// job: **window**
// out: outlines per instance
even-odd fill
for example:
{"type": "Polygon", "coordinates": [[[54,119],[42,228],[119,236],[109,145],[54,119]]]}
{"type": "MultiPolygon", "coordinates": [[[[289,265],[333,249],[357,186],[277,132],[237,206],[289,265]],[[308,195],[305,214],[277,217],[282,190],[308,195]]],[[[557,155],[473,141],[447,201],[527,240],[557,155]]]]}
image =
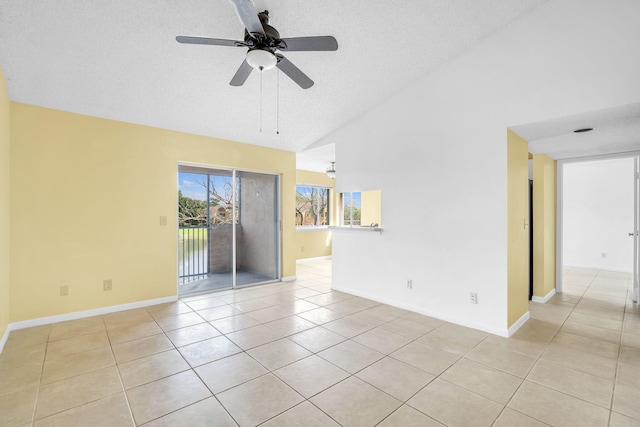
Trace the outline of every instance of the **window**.
{"type": "Polygon", "coordinates": [[[296,226],[300,227],[323,226],[329,226],[329,188],[325,187],[308,186],[298,185],[296,188],[296,226]]]}
{"type": "Polygon", "coordinates": [[[369,227],[377,229],[381,227],[381,190],[369,190],[371,191],[353,192],[349,192],[341,193],[342,226],[347,227],[369,227]]]}
{"type": "Polygon", "coordinates": [[[361,223],[361,192],[348,192],[342,194],[343,225],[344,226],[359,226],[361,223]]]}

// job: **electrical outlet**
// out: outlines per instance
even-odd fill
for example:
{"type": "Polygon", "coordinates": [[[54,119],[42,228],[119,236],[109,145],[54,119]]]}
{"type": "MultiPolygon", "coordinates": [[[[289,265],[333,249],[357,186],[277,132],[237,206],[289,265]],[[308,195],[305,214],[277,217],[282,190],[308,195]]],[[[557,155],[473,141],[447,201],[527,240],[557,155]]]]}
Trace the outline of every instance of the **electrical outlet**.
{"type": "Polygon", "coordinates": [[[478,304],[477,293],[470,292],[470,303],[473,304],[478,304]]]}
{"type": "Polygon", "coordinates": [[[602,253],[602,257],[603,259],[607,259],[607,253],[602,253]]]}
{"type": "Polygon", "coordinates": [[[108,291],[112,290],[112,281],[111,279],[107,279],[103,281],[103,289],[104,291],[108,291]]]}
{"type": "Polygon", "coordinates": [[[60,287],[60,296],[68,296],[68,285],[63,285],[61,286],[60,287]]]}
{"type": "Polygon", "coordinates": [[[160,216],[160,226],[167,226],[167,217],[165,216],[160,216]]]}
{"type": "Polygon", "coordinates": [[[412,280],[407,280],[407,289],[412,289],[412,280]]]}

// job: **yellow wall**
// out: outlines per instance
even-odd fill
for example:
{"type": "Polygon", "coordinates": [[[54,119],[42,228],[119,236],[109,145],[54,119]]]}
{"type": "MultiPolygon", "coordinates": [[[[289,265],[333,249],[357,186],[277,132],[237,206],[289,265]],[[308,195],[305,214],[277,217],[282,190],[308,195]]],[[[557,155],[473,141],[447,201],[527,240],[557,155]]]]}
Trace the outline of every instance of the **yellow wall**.
{"type": "Polygon", "coordinates": [[[9,303],[10,265],[10,209],[9,205],[10,201],[10,105],[3,70],[0,66],[0,339],[4,336],[9,320],[9,311],[10,307],[9,303]]]}
{"type": "Polygon", "coordinates": [[[381,190],[372,190],[370,191],[365,191],[361,192],[361,225],[366,226],[375,223],[382,227],[381,218],[381,190]]]}
{"type": "Polygon", "coordinates": [[[224,167],[234,167],[281,174],[283,231],[282,236],[283,255],[282,276],[295,276],[295,223],[293,206],[295,198],[295,153],[74,114],[16,103],[11,103],[12,140],[11,145],[11,287],[10,322],[176,295],[177,277],[177,170],[179,161],[224,167]],[[113,280],[113,291],[102,291],[103,279],[113,280]],[[60,296],[60,285],[69,286],[69,296],[60,296]],[[167,226],[160,226],[160,216],[167,216],[167,226]]]}
{"type": "Polygon", "coordinates": [[[528,190],[528,142],[508,129],[507,138],[507,163],[508,231],[508,255],[507,324],[509,328],[528,311],[528,296],[529,282],[528,269],[529,259],[528,190]]]}
{"type": "Polygon", "coordinates": [[[556,223],[556,162],[544,154],[533,154],[533,175],[534,257],[534,285],[533,294],[537,297],[544,297],[555,288],[556,265],[556,223]]]}
{"type": "MultiPolygon", "coordinates": [[[[323,229],[321,230],[314,230],[296,231],[295,246],[295,256],[297,260],[302,259],[329,256],[332,254],[332,236],[331,231],[323,229]]],[[[335,180],[330,178],[324,173],[300,170],[296,170],[296,184],[329,187],[333,190],[331,191],[330,210],[330,225],[336,225],[336,205],[335,180]]]]}

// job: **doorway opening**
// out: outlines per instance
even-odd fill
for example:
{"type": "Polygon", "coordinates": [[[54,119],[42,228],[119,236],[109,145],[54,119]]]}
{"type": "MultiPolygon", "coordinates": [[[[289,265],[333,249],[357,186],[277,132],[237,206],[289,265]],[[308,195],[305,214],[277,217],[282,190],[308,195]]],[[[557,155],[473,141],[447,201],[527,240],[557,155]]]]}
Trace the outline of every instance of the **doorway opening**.
{"type": "MultiPolygon", "coordinates": [[[[558,198],[558,218],[561,229],[559,233],[558,268],[557,277],[559,290],[582,294],[589,284],[580,282],[581,277],[574,278],[571,270],[579,268],[583,276],[585,271],[594,270],[610,272],[618,278],[624,278],[631,286],[632,300],[638,302],[638,279],[640,259],[638,228],[640,224],[640,202],[638,180],[640,157],[636,156],[618,157],[608,157],[601,158],[579,159],[559,163],[558,198]]],[[[625,289],[620,289],[621,297],[625,289]]]]}
{"type": "Polygon", "coordinates": [[[222,169],[180,165],[178,173],[178,295],[185,295],[273,282],[280,279],[279,190],[279,175],[235,169],[222,169]]]}

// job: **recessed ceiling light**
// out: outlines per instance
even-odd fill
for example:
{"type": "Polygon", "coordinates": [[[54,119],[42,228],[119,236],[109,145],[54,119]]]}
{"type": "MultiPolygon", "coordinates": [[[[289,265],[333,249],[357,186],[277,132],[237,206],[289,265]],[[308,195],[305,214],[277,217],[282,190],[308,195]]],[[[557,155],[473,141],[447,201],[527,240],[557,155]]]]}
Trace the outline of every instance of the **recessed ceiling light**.
{"type": "Polygon", "coordinates": [[[588,132],[593,130],[593,128],[582,128],[572,131],[575,133],[579,133],[588,132]]]}

